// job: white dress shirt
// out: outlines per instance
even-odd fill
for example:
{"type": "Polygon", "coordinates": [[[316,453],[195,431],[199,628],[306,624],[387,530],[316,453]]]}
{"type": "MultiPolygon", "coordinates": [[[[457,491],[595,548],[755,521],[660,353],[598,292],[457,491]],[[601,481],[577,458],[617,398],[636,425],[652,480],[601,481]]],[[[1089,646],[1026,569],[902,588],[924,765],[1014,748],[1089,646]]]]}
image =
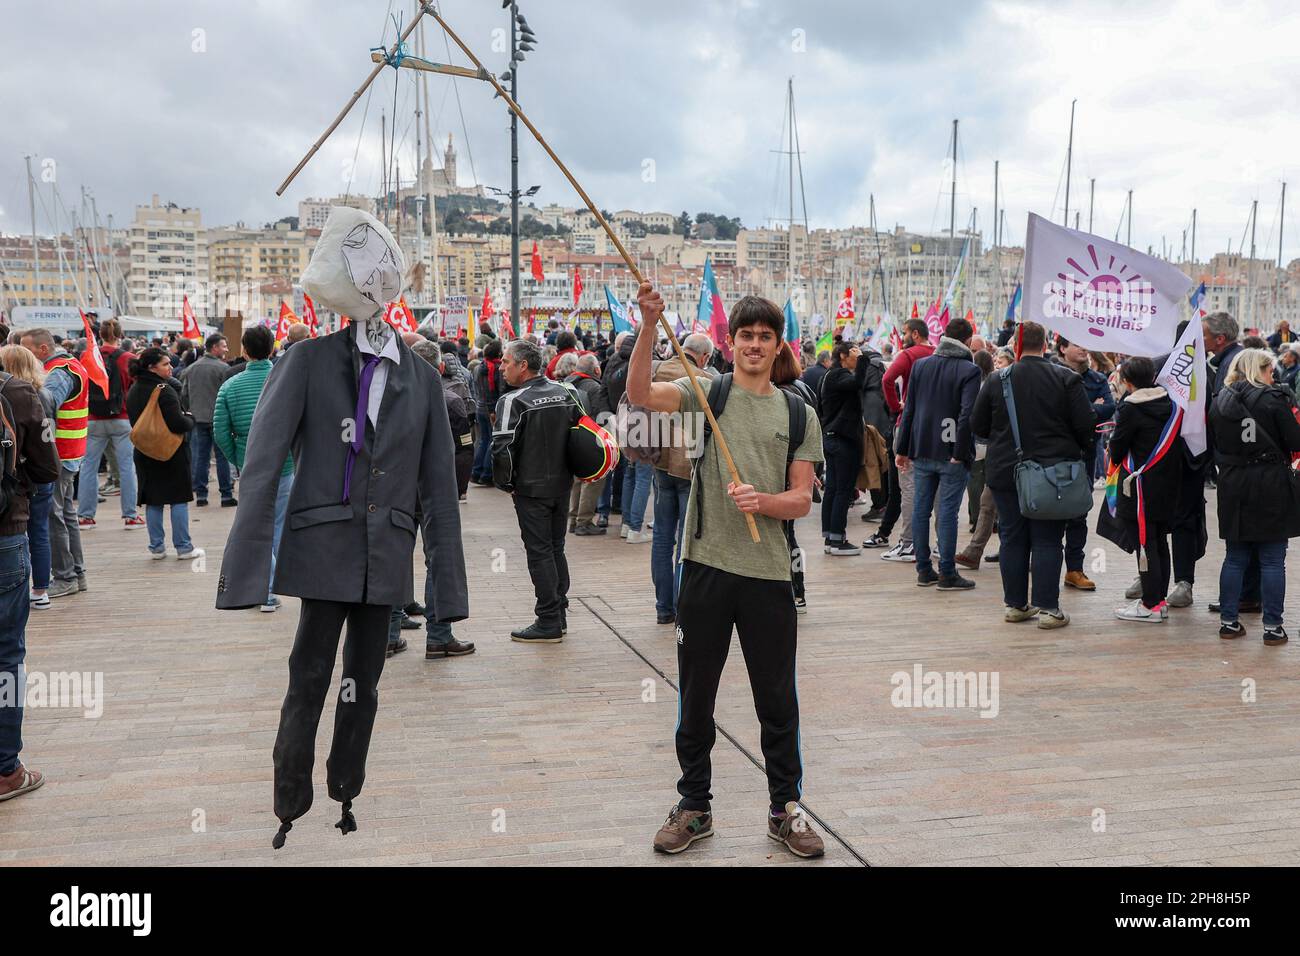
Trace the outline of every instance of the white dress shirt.
{"type": "MultiPolygon", "coordinates": [[[[381,359],[388,359],[395,365],[400,364],[400,351],[397,344],[397,337],[395,332],[389,335],[383,350],[377,354],[370,342],[363,323],[352,323],[355,330],[354,340],[360,352],[364,355],[380,355],[381,359]]],[[[388,373],[388,363],[381,360],[374,370],[371,387],[368,397],[367,416],[372,426],[377,429],[377,421],[385,390],[388,373]]]]}

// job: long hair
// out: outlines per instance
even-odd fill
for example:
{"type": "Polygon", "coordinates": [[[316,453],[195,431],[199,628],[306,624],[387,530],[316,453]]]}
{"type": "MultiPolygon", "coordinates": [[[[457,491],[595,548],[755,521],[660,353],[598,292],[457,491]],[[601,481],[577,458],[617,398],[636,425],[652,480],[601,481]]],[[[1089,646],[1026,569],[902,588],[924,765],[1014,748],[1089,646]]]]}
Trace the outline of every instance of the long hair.
{"type": "Polygon", "coordinates": [[[45,371],[32,352],[21,345],[4,345],[0,350],[0,363],[5,371],[15,377],[27,382],[36,388],[41,388],[46,378],[45,371]]]}
{"type": "Polygon", "coordinates": [[[1263,372],[1273,369],[1274,359],[1271,353],[1263,349],[1244,349],[1234,357],[1225,379],[1225,385],[1244,380],[1254,387],[1264,388],[1270,384],[1263,379],[1263,372]]]}
{"type": "Polygon", "coordinates": [[[771,382],[778,387],[790,384],[801,377],[802,370],[798,361],[794,354],[789,342],[783,341],[775,357],[771,372],[771,382]]]}

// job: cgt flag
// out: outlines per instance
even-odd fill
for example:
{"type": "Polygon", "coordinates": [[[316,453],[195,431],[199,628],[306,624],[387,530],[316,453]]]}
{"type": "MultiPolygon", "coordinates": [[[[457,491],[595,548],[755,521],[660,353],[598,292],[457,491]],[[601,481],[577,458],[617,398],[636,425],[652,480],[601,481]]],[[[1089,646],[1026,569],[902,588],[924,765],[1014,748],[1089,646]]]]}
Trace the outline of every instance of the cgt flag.
{"type": "Polygon", "coordinates": [[[304,318],[310,332],[310,336],[313,338],[317,337],[318,331],[318,321],[313,301],[310,296],[304,293],[304,318]]]}
{"type": "Polygon", "coordinates": [[[1182,302],[1192,283],[1186,275],[1165,262],[1103,238],[1056,225],[1031,212],[1028,218],[1025,264],[1023,320],[1037,322],[1088,349],[1150,357],[1163,355],[1176,332],[1182,302]]]}
{"type": "Polygon", "coordinates": [[[582,278],[579,269],[575,266],[573,276],[572,285],[573,299],[575,308],[577,307],[584,287],[582,278]]]}
{"type": "Polygon", "coordinates": [[[287,338],[290,325],[298,321],[296,316],[285,302],[281,300],[280,307],[280,311],[275,338],[277,346],[287,338]]]}
{"type": "Polygon", "coordinates": [[[1208,383],[1207,364],[1202,327],[1198,319],[1198,309],[1204,297],[1203,283],[1192,301],[1192,319],[1155,380],[1166,389],[1171,399],[1183,412],[1181,433],[1190,452],[1196,456],[1207,450],[1207,403],[1208,383]]]}

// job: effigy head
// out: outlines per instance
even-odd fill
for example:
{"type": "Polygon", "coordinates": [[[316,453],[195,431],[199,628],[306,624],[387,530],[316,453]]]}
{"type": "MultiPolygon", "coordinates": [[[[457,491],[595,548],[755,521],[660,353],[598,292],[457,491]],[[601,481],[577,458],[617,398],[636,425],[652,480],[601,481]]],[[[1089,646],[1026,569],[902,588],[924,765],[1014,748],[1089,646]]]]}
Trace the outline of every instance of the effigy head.
{"type": "Polygon", "coordinates": [[[333,206],[300,284],[317,304],[357,320],[368,318],[383,311],[386,304],[397,299],[401,293],[405,264],[400,248],[388,229],[377,219],[364,211],[349,207],[333,206]]]}

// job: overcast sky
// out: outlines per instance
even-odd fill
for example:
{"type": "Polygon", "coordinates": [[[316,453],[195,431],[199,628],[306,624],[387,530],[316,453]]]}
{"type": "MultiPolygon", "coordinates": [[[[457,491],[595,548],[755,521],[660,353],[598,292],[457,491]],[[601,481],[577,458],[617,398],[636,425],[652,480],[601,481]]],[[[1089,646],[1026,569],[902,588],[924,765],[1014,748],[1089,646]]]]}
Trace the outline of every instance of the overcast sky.
{"type": "MultiPolygon", "coordinates": [[[[1097,179],[1094,232],[1113,237],[1130,187],[1134,196],[1133,245],[1159,249],[1163,235],[1178,253],[1193,207],[1199,208],[1197,254],[1240,247],[1253,199],[1259,199],[1257,255],[1276,258],[1280,184],[1296,173],[1300,128],[1286,106],[1300,88],[1300,7],[1291,2],[939,0],[654,0],[526,0],[520,5],[539,41],[520,72],[520,102],[593,197],[604,208],[724,213],[753,226],[788,214],[787,175],[781,155],[786,78],[793,75],[808,213],[812,227],[866,224],[873,193],[881,227],[946,230],[951,122],[960,118],[957,223],[977,207],[980,226],[990,232],[994,161],[999,159],[1009,242],[1022,242],[1028,210],[1061,220],[1070,99],[1078,98],[1071,208],[1082,208],[1086,229],[1089,178],[1097,179]]],[[[377,193],[380,171],[379,110],[393,114],[394,71],[376,80],[363,126],[364,98],[281,199],[273,191],[370,70],[368,48],[395,37],[389,10],[410,19],[412,0],[56,0],[0,0],[0,86],[7,94],[0,120],[0,231],[30,231],[23,155],[52,160],[63,202],[74,207],[84,184],[120,226],[152,195],[202,209],[204,224],[261,223],[296,213],[297,200],[343,192],[377,193]]],[[[463,184],[509,185],[508,113],[484,83],[460,81],[430,77],[435,141],[455,135],[463,184]]],[[[444,0],[442,12],[494,72],[505,70],[507,53],[493,50],[494,30],[510,26],[498,0],[444,0]]],[[[537,202],[580,203],[575,193],[521,126],[521,185],[542,185],[537,202]]],[[[405,179],[414,168],[412,79],[402,70],[397,92],[399,155],[405,179]]],[[[1300,255],[1300,200],[1285,219],[1284,262],[1300,255]]],[[[428,58],[446,61],[445,37],[430,20],[428,58]]]]}

